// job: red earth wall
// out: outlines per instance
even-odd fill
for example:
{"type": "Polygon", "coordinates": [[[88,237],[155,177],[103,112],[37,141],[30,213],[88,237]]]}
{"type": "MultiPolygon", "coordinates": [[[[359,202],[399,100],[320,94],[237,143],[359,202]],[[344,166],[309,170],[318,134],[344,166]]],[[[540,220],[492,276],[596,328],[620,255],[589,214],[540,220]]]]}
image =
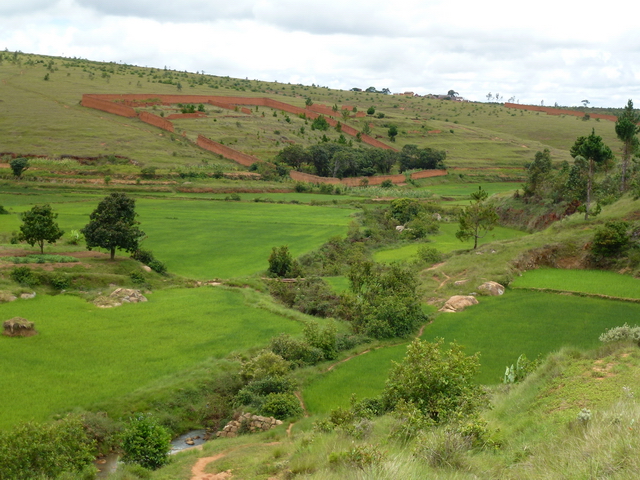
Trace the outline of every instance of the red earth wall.
{"type": "Polygon", "coordinates": [[[410,177],[412,179],[417,179],[434,177],[439,176],[445,176],[448,174],[446,170],[440,170],[435,169],[431,170],[425,170],[412,173],[410,177]]]}
{"type": "Polygon", "coordinates": [[[198,135],[197,144],[199,147],[217,154],[219,154],[240,164],[247,167],[261,160],[256,157],[243,153],[211,140],[201,135],[198,135]]]}
{"type": "MultiPolygon", "coordinates": [[[[530,105],[524,105],[509,103],[505,103],[504,106],[508,108],[543,112],[550,115],[569,115],[579,117],[584,117],[585,112],[573,110],[567,110],[549,107],[530,105]]],[[[599,118],[616,122],[618,118],[614,115],[608,115],[604,114],[590,113],[590,118],[599,118]]]]}
{"type": "Polygon", "coordinates": [[[105,99],[90,95],[83,95],[81,104],[83,106],[130,118],[136,117],[138,115],[133,108],[126,106],[114,103],[105,99]]]}
{"type": "Polygon", "coordinates": [[[173,133],[174,131],[174,127],[172,123],[168,120],[156,115],[146,112],[141,112],[138,116],[140,120],[144,122],[173,133]]]}

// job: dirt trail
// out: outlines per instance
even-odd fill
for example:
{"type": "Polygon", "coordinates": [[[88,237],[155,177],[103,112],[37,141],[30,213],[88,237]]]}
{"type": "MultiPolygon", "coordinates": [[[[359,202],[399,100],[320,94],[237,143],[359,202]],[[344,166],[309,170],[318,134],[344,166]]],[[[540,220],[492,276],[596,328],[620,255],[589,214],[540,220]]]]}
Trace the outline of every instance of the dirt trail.
{"type": "MultiPolygon", "coordinates": [[[[309,416],[308,412],[300,391],[295,391],[294,394],[297,398],[304,413],[304,416],[307,417],[309,416]]],[[[290,425],[288,431],[287,429],[288,434],[291,427],[291,425],[290,425]]]]}
{"type": "Polygon", "coordinates": [[[191,480],[224,480],[229,479],[233,476],[230,470],[229,470],[215,474],[205,472],[205,468],[209,464],[225,457],[232,452],[239,449],[255,446],[271,446],[280,444],[280,442],[273,442],[269,443],[251,444],[242,445],[228,449],[213,456],[200,458],[194,465],[191,471],[192,473],[191,480]]]}

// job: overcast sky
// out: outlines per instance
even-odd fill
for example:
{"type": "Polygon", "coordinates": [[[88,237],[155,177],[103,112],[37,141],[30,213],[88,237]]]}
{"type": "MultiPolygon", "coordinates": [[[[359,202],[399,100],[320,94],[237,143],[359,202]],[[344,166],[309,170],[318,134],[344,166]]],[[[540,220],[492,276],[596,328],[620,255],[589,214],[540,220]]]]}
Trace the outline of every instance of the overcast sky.
{"type": "Polygon", "coordinates": [[[486,101],[487,93],[499,94],[505,101],[513,96],[521,103],[552,105],[578,105],[585,98],[593,105],[621,107],[630,99],[640,106],[640,31],[631,1],[610,0],[590,7],[587,2],[570,0],[540,0],[525,3],[501,0],[470,1],[336,0],[307,1],[295,0],[0,0],[0,49],[117,62],[243,78],[344,88],[388,87],[392,92],[445,93],[451,88],[469,100],[486,101]]]}

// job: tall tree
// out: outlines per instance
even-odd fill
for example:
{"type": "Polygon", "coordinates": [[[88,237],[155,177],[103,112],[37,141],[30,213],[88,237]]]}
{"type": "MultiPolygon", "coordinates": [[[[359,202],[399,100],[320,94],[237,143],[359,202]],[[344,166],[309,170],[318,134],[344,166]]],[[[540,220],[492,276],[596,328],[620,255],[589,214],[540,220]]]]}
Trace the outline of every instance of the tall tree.
{"type": "Polygon", "coordinates": [[[145,234],[136,226],[140,223],[136,220],[135,200],[122,193],[112,193],[101,201],[98,206],[90,215],[90,221],[81,231],[85,237],[87,249],[97,248],[104,248],[110,251],[110,259],[114,260],[116,248],[131,252],[138,249],[139,241],[145,234]]]}
{"type": "Polygon", "coordinates": [[[20,227],[20,231],[19,238],[25,241],[32,246],[37,243],[42,253],[44,253],[44,242],[54,243],[65,233],[59,227],[55,220],[59,214],[53,212],[49,204],[41,206],[36,205],[30,210],[21,214],[21,218],[23,223],[20,227]]]}
{"type": "Polygon", "coordinates": [[[523,187],[525,196],[541,197],[540,190],[542,185],[550,172],[552,168],[552,162],[549,148],[545,149],[541,152],[539,151],[535,153],[534,161],[527,166],[527,180],[523,187]]]}
{"type": "Polygon", "coordinates": [[[615,130],[618,137],[623,143],[623,155],[621,165],[621,183],[620,188],[623,193],[627,188],[627,173],[631,157],[638,153],[638,147],[639,143],[637,134],[640,130],[639,122],[640,124],[640,115],[634,110],[632,101],[630,98],[621,115],[619,115],[615,126],[615,130]]]}
{"type": "Polygon", "coordinates": [[[593,187],[593,177],[596,170],[601,168],[606,167],[607,163],[613,159],[613,154],[610,148],[604,144],[601,137],[596,135],[593,128],[592,133],[586,137],[582,136],[578,138],[570,150],[570,153],[573,158],[582,157],[588,162],[587,181],[587,195],[585,209],[585,220],[588,220],[593,187]]]}
{"type": "Polygon", "coordinates": [[[494,228],[498,221],[498,217],[494,206],[486,204],[485,201],[488,197],[488,193],[479,186],[478,191],[471,194],[471,204],[462,211],[459,217],[459,229],[456,233],[456,236],[459,240],[464,241],[473,238],[474,242],[474,249],[476,249],[478,244],[478,240],[483,237],[494,228]]]}

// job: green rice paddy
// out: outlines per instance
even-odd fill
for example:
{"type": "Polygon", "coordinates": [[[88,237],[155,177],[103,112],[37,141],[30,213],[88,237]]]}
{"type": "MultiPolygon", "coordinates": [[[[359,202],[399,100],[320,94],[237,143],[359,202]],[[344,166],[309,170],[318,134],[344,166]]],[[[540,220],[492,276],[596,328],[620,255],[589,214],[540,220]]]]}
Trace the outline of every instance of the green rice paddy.
{"type": "MultiPolygon", "coordinates": [[[[477,379],[484,384],[500,383],[506,366],[513,364],[522,353],[531,360],[566,346],[581,348],[593,348],[599,344],[598,336],[607,329],[625,323],[635,324],[640,316],[640,305],[628,302],[526,291],[508,291],[501,297],[479,297],[479,304],[455,314],[441,314],[425,329],[421,339],[431,341],[439,337],[444,338],[446,343],[456,341],[464,347],[467,354],[481,352],[480,361],[481,367],[477,379]]],[[[346,407],[353,392],[360,398],[376,395],[382,391],[392,361],[400,362],[405,355],[406,344],[373,351],[352,359],[340,365],[304,390],[305,402],[311,411],[326,412],[338,406],[346,407]]]]}
{"type": "Polygon", "coordinates": [[[266,345],[270,338],[282,332],[294,334],[302,330],[301,324],[262,309],[246,306],[241,292],[219,288],[205,288],[167,290],[149,295],[149,301],[104,310],[75,296],[39,296],[31,300],[22,300],[0,305],[0,318],[5,319],[20,316],[34,322],[39,335],[26,338],[11,338],[0,335],[0,363],[5,367],[0,380],[3,407],[0,411],[0,429],[27,420],[42,421],[52,414],[107,401],[132,392],[164,377],[190,368],[210,358],[222,358],[233,352],[266,345]]]}
{"type": "Polygon", "coordinates": [[[529,288],[558,290],[633,299],[640,299],[640,279],[629,276],[607,271],[585,270],[568,270],[544,268],[527,271],[523,276],[515,279],[511,286],[515,288],[529,288]]]}

